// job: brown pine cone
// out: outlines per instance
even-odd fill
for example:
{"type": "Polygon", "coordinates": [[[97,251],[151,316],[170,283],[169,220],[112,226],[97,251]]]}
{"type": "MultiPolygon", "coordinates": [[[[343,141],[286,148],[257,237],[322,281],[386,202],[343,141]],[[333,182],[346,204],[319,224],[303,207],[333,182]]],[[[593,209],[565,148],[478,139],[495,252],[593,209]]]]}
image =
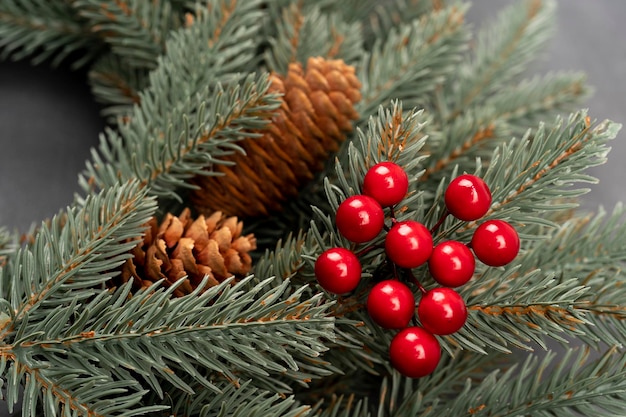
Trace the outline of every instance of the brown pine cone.
{"type": "Polygon", "coordinates": [[[250,272],[252,263],[249,252],[256,249],[256,238],[252,235],[241,236],[243,225],[236,217],[226,217],[218,211],[207,217],[201,215],[195,220],[191,218],[190,209],[185,209],[179,217],[168,214],[159,226],[156,219],[152,219],[143,241],[132,250],[133,257],[123,264],[121,274],[113,279],[111,285],[119,285],[132,279],[134,291],[146,287],[163,278],[166,287],[181,279],[185,280],[174,292],[175,297],[191,293],[201,282],[206,275],[210,278],[206,288],[216,285],[229,277],[242,277],[250,272]]]}
{"type": "Polygon", "coordinates": [[[242,140],[239,145],[245,150],[245,154],[237,153],[225,158],[234,165],[217,165],[212,168],[224,176],[199,176],[192,182],[201,188],[193,192],[191,198],[194,205],[202,213],[221,211],[230,215],[250,217],[263,215],[280,210],[283,202],[297,194],[300,188],[322,169],[330,154],[337,151],[340,143],[345,140],[346,134],[352,130],[352,121],[358,117],[354,104],[360,100],[360,83],[355,74],[355,69],[340,60],[327,60],[323,58],[309,58],[306,69],[299,63],[290,63],[287,76],[272,74],[270,91],[282,94],[282,102],[271,122],[262,132],[262,137],[242,140]]]}

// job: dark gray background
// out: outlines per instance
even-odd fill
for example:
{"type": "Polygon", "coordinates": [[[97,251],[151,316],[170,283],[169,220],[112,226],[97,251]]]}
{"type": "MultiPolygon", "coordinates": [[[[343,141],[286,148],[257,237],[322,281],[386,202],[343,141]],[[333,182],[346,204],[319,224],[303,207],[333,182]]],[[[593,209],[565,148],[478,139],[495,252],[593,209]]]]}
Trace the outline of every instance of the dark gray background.
{"type": "MultiPolygon", "coordinates": [[[[77,173],[83,168],[91,147],[96,145],[103,123],[98,114],[98,106],[94,104],[82,73],[73,73],[65,69],[32,68],[26,63],[0,63],[0,224],[23,232],[34,222],[40,222],[70,203],[77,188],[77,173]]],[[[589,84],[594,87],[595,93],[585,104],[593,118],[626,122],[626,83],[622,82],[626,74],[626,1],[614,0],[560,0],[555,36],[544,54],[534,67],[537,72],[553,70],[581,70],[587,73],[589,84]]],[[[610,209],[619,201],[626,200],[626,163],[626,132],[622,132],[615,142],[608,163],[592,171],[601,181],[584,200],[585,209],[596,209],[600,204],[610,209]]],[[[493,15],[503,6],[511,1],[476,0],[467,20],[477,23],[493,15]]],[[[6,412],[0,403],[0,416],[6,412]]]]}

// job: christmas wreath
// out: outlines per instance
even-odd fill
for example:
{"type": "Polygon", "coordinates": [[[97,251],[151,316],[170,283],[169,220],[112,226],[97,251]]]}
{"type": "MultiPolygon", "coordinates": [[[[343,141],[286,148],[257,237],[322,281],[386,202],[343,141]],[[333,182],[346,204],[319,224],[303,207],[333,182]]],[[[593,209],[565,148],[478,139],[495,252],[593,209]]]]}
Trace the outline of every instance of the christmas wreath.
{"type": "Polygon", "coordinates": [[[56,64],[70,59],[76,67],[87,67],[92,91],[109,123],[79,178],[81,191],[69,209],[45,221],[28,236],[0,233],[0,375],[9,412],[20,402],[23,415],[122,416],[422,416],[621,415],[626,405],[626,303],[626,278],[622,270],[626,243],[622,208],[590,215],[576,211],[582,183],[593,182],[586,169],[603,162],[620,125],[609,121],[597,122],[577,108],[588,91],[581,75],[562,74],[524,79],[524,70],[547,38],[556,7],[553,1],[523,0],[503,10],[497,20],[474,34],[463,18],[469,5],[439,1],[377,0],[3,0],[0,6],[0,44],[4,57],[56,64]],[[563,356],[549,352],[520,359],[519,351],[547,350],[552,340],[566,345],[572,339],[599,352],[567,347],[563,356]]]}

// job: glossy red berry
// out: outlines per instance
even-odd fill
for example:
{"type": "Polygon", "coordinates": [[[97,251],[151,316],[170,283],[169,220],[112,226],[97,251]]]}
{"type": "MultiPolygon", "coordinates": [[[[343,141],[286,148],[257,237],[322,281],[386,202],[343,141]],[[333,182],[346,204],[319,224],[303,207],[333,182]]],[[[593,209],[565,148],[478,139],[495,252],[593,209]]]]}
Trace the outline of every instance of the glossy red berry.
{"type": "Polygon", "coordinates": [[[492,202],[492,196],[489,188],[485,182],[480,178],[476,176],[468,174],[464,174],[453,179],[446,189],[444,197],[446,206],[449,212],[455,217],[461,220],[468,221],[477,220],[486,214],[492,202]]]}
{"type": "Polygon", "coordinates": [[[356,195],[348,198],[339,205],[336,215],[336,224],[339,231],[344,237],[353,242],[358,243],[362,243],[367,242],[375,238],[381,231],[384,225],[384,213],[382,208],[378,202],[371,197],[363,195],[356,195]]]}
{"type": "Polygon", "coordinates": [[[336,294],[343,294],[353,291],[358,285],[360,281],[362,268],[357,256],[349,250],[344,248],[331,248],[322,253],[315,262],[314,270],[316,278],[321,287],[327,291],[336,294]]]}
{"type": "Polygon", "coordinates": [[[403,375],[412,378],[417,378],[425,376],[433,372],[436,368],[439,362],[441,355],[441,350],[440,345],[436,337],[421,327],[407,327],[394,336],[389,348],[391,365],[403,375]]]}
{"type": "Polygon", "coordinates": [[[475,260],[474,255],[467,245],[457,241],[450,240],[442,242],[436,245],[428,261],[429,270],[433,278],[440,284],[447,287],[457,287],[466,283],[472,278],[475,268],[475,260]]]}
{"type": "Polygon", "coordinates": [[[397,280],[385,280],[376,284],[369,293],[367,301],[367,311],[373,321],[383,328],[392,329],[400,329],[406,327],[413,317],[415,310],[415,300],[412,291],[404,284],[397,280]]]}
{"type": "Polygon", "coordinates": [[[433,242],[431,233],[423,224],[410,220],[395,223],[387,234],[385,241],[385,247],[386,253],[390,260],[398,266],[404,268],[415,268],[427,262],[432,252],[433,246],[433,242]]]}
{"type": "Polygon", "coordinates": [[[409,184],[407,175],[403,168],[392,162],[382,162],[375,165],[369,169],[364,178],[363,187],[363,194],[370,196],[379,202],[381,206],[386,207],[393,206],[397,204],[404,198],[408,191],[409,184]]]}
{"type": "Polygon", "coordinates": [[[520,242],[519,237],[514,227],[507,222],[502,220],[490,220],[478,226],[473,235],[471,242],[471,246],[477,258],[485,264],[491,266],[502,266],[511,262],[518,254],[520,247],[520,242]]]}
{"type": "Polygon", "coordinates": [[[464,301],[460,295],[454,290],[450,288],[442,287],[430,290],[423,294],[418,306],[418,316],[423,327],[431,333],[439,335],[447,335],[455,332],[462,328],[466,321],[467,317],[467,309],[464,301]]]}

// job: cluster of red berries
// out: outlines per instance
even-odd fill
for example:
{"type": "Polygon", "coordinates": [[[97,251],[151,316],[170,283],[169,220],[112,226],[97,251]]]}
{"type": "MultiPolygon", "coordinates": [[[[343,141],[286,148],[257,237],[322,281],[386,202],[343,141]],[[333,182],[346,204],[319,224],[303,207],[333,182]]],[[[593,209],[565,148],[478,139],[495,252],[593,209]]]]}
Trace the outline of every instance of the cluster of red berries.
{"type": "MultiPolygon", "coordinates": [[[[385,229],[384,249],[394,277],[378,282],[370,291],[367,301],[367,311],[372,320],[383,328],[400,330],[392,339],[389,350],[391,364],[403,375],[415,378],[427,375],[434,371],[440,359],[441,351],[439,342],[434,335],[449,335],[462,328],[467,318],[467,308],[461,295],[453,289],[467,283],[473,276],[475,269],[475,257],[488,266],[504,266],[517,256],[520,245],[518,234],[510,224],[502,220],[488,220],[477,227],[469,244],[449,240],[433,245],[433,235],[449,214],[463,221],[475,221],[484,216],[491,206],[492,198],[489,188],[481,178],[466,174],[455,178],[446,189],[445,196],[446,211],[432,230],[414,220],[397,221],[392,208],[404,199],[408,191],[408,176],[402,168],[393,162],[382,162],[372,167],[365,175],[362,194],[349,197],[339,205],[336,215],[336,226],[340,233],[351,242],[364,243],[371,241],[385,229]],[[410,271],[426,263],[433,279],[442,286],[426,290],[410,271]],[[417,316],[421,325],[409,325],[415,318],[415,298],[413,292],[400,276],[408,277],[422,293],[417,308],[417,316]],[[385,208],[390,208],[391,228],[385,225],[385,208]]],[[[344,294],[355,290],[361,279],[362,268],[357,253],[342,247],[334,247],[323,252],[315,261],[315,275],[320,286],[331,293],[344,294]]]]}

